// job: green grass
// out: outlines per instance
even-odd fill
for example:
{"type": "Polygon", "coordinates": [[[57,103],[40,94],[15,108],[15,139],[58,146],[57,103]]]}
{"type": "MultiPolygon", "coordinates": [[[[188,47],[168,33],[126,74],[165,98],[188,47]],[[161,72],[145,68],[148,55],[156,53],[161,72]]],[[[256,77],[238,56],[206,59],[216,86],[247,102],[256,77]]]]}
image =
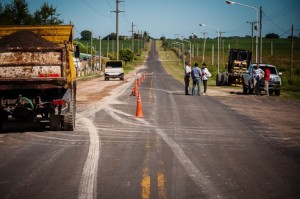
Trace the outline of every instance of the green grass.
{"type": "MultiPolygon", "coordinates": [[[[182,60],[178,60],[178,58],[174,51],[170,50],[165,50],[161,47],[162,45],[162,41],[158,40],[156,42],[156,47],[163,66],[167,72],[169,74],[179,81],[183,84],[184,84],[184,68],[185,66],[182,60]]],[[[208,81],[208,85],[211,86],[215,86],[215,80],[214,78],[210,78],[208,81]]]]}

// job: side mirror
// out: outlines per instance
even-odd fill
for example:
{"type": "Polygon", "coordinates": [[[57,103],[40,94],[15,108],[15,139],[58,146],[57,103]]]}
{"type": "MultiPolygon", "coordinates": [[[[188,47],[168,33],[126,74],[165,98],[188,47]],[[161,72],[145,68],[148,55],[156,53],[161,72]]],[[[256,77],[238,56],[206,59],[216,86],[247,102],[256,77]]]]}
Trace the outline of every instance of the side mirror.
{"type": "Polygon", "coordinates": [[[277,73],[280,75],[278,76],[282,76],[282,72],[277,73]]]}
{"type": "Polygon", "coordinates": [[[75,48],[75,53],[74,51],[75,57],[75,58],[79,58],[80,56],[80,50],[78,45],[76,45],[75,48]]]}

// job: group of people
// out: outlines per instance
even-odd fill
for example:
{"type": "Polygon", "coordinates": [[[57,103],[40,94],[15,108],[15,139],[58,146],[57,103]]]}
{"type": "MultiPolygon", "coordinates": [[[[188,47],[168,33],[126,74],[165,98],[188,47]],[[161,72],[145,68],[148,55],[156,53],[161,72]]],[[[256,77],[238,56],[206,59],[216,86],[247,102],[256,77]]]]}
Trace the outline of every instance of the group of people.
{"type": "Polygon", "coordinates": [[[202,82],[204,87],[204,91],[203,94],[206,95],[207,87],[207,81],[210,76],[211,78],[211,74],[207,68],[205,63],[202,63],[202,67],[201,70],[198,66],[198,63],[195,63],[193,69],[191,67],[191,62],[188,61],[186,64],[185,69],[185,74],[184,78],[185,82],[185,95],[191,95],[195,95],[196,94],[195,90],[197,85],[197,95],[200,96],[201,92],[201,80],[202,82]],[[192,93],[190,94],[189,91],[189,87],[190,79],[192,76],[192,82],[193,84],[192,89],[192,93]]]}
{"type": "Polygon", "coordinates": [[[256,95],[260,95],[260,82],[264,80],[264,89],[267,96],[269,96],[269,88],[270,72],[269,68],[265,67],[265,71],[262,70],[259,66],[259,64],[258,64],[253,68],[252,72],[253,78],[254,79],[255,93],[256,95]]]}

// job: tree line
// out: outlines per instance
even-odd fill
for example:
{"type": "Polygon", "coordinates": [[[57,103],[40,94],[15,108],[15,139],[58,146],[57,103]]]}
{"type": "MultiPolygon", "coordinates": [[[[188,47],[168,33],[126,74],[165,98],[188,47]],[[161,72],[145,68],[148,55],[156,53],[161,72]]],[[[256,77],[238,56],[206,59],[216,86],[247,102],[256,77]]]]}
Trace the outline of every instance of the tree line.
{"type": "Polygon", "coordinates": [[[0,4],[0,25],[55,25],[62,24],[63,20],[59,19],[60,14],[58,14],[56,8],[46,2],[43,3],[34,13],[30,13],[26,0],[12,0],[11,3],[4,5],[0,4]]]}

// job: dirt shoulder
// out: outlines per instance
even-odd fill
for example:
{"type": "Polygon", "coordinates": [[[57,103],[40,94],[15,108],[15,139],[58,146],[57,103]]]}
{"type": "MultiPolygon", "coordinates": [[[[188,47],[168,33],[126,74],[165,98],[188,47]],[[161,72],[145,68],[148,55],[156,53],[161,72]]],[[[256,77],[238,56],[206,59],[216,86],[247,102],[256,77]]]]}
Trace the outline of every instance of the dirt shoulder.
{"type": "Polygon", "coordinates": [[[111,79],[110,81],[106,81],[105,82],[104,77],[93,78],[86,80],[81,80],[77,81],[77,99],[76,101],[77,105],[77,109],[80,113],[80,111],[85,109],[86,105],[94,103],[98,101],[99,101],[106,96],[109,96],[112,91],[112,90],[126,82],[134,81],[135,78],[139,71],[144,69],[146,67],[142,65],[141,65],[137,67],[136,66],[135,70],[125,75],[125,77],[124,81],[119,81],[119,79],[111,79]]]}

